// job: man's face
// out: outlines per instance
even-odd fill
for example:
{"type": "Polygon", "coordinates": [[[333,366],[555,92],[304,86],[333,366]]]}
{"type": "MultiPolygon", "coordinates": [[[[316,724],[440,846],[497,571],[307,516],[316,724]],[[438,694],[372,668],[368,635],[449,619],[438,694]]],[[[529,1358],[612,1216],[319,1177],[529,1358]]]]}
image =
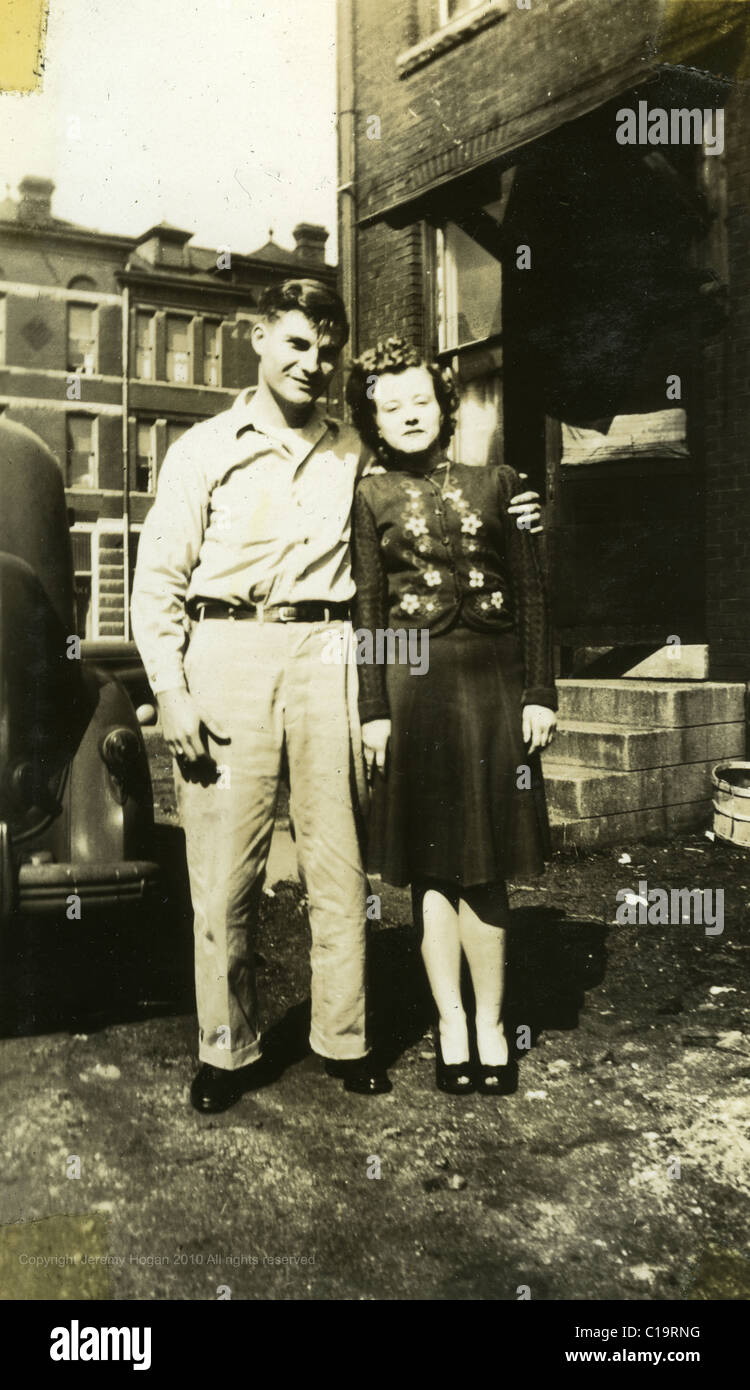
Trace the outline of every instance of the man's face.
{"type": "Polygon", "coordinates": [[[311,405],[324,391],[335,369],[341,348],[340,342],[326,331],[322,331],[300,310],[294,309],[286,312],[270,322],[263,320],[255,324],[252,334],[253,345],[260,360],[260,368],[263,381],[279,401],[299,410],[311,405]]]}

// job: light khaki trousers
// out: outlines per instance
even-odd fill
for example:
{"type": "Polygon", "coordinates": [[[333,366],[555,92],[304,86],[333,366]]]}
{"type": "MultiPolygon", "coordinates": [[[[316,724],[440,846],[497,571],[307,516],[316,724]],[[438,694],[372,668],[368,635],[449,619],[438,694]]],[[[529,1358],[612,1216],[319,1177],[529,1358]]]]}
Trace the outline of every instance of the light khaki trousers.
{"type": "Polygon", "coordinates": [[[287,749],[293,818],[301,877],[308,896],[312,941],[311,1046],[318,1054],[335,1059],[356,1059],[367,1052],[365,1020],[365,933],[367,883],[361,860],[354,806],[354,759],[361,757],[358,726],[352,729],[351,665],[324,658],[333,627],[341,629],[344,642],[352,640],[350,623],[265,623],[208,619],[194,625],[185,661],[187,685],[208,722],[216,719],[232,740],[225,745],[208,738],[219,779],[205,785],[184,779],[176,768],[178,803],[185,834],[194,917],[196,989],[200,1061],[233,1070],[260,1057],[255,961],[258,907],[273,828],[283,744],[287,749]]]}

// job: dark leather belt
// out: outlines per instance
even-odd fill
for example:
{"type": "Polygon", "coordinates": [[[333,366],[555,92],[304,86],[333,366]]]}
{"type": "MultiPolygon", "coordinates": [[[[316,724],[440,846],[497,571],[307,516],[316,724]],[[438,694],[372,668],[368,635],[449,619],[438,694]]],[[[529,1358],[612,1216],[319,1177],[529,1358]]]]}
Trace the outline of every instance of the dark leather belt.
{"type": "Polygon", "coordinates": [[[349,604],[340,602],[327,604],[314,601],[309,601],[292,604],[268,605],[233,605],[217,600],[192,599],[189,605],[189,613],[195,620],[220,619],[237,621],[250,620],[261,622],[316,622],[349,618],[349,604]]]}

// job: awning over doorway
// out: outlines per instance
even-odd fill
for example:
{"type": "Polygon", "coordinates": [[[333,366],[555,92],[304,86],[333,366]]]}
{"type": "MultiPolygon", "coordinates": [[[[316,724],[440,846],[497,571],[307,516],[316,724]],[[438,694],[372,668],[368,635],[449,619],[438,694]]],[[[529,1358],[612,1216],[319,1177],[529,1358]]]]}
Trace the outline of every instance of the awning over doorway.
{"type": "Polygon", "coordinates": [[[666,64],[696,69],[715,81],[716,96],[734,82],[750,78],[750,0],[579,0],[571,5],[545,7],[534,21],[539,40],[533,64],[520,64],[516,26],[526,13],[511,7],[506,21],[492,30],[497,46],[497,77],[495,93],[484,93],[482,105],[468,102],[464,122],[447,137],[432,91],[434,76],[430,67],[406,80],[404,93],[411,119],[418,118],[421,141],[410,148],[403,164],[390,164],[385,177],[379,170],[359,183],[359,223],[381,220],[400,227],[423,216],[434,194],[498,160],[508,164],[517,153],[655,76],[666,64]]]}

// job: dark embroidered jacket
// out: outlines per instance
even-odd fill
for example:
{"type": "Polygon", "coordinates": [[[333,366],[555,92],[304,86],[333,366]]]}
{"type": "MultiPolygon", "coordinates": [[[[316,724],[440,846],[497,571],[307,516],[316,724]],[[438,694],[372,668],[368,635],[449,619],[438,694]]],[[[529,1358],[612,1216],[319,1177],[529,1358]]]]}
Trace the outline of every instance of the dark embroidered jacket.
{"type": "MultiPolygon", "coordinates": [[[[525,671],[523,701],[557,709],[553,672],[551,632],[545,591],[534,538],[506,513],[511,497],[522,490],[518,475],[507,466],[476,467],[443,461],[427,474],[391,470],[371,474],[360,481],[354,499],[352,552],[356,595],[353,618],[355,630],[428,628],[432,638],[460,620],[472,628],[492,632],[515,630],[519,634],[525,671]]],[[[384,666],[372,663],[359,665],[360,720],[389,717],[384,666]]]]}

